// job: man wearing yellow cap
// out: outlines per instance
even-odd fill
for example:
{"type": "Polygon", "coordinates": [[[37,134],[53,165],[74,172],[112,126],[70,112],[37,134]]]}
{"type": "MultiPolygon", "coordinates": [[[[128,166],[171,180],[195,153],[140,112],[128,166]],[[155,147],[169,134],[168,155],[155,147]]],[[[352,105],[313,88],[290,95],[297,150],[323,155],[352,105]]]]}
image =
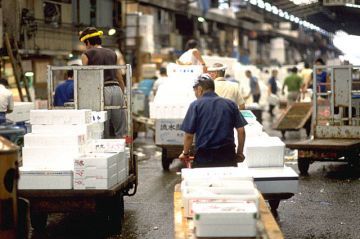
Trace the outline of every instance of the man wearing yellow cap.
{"type": "MultiPolygon", "coordinates": [[[[83,65],[115,65],[120,64],[120,59],[113,50],[101,46],[102,42],[101,37],[104,33],[92,27],[88,27],[81,32],[79,39],[82,42],[86,45],[86,51],[83,53],[81,58],[83,65]]],[[[105,105],[120,106],[124,106],[124,96],[123,92],[125,87],[121,73],[121,70],[117,70],[104,70],[104,97],[105,105]]],[[[105,123],[105,138],[108,138],[112,136],[119,138],[126,136],[126,112],[122,109],[112,109],[108,111],[108,119],[105,123]]]]}

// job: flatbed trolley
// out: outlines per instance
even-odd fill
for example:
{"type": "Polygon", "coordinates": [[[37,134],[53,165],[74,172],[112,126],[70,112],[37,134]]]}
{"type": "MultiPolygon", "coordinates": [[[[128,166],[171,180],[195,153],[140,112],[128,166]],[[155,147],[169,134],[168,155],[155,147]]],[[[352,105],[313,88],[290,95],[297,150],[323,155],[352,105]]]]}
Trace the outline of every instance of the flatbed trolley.
{"type": "Polygon", "coordinates": [[[360,158],[360,66],[347,65],[345,66],[315,66],[313,72],[313,102],[312,124],[313,138],[309,140],[304,140],[297,142],[287,143],[286,147],[298,150],[298,167],[301,174],[306,175],[308,174],[309,165],[315,161],[346,161],[353,165],[358,165],[360,158]],[[330,82],[326,83],[322,83],[316,82],[316,70],[325,71],[330,75],[330,82]]]}
{"type": "Polygon", "coordinates": [[[72,108],[79,109],[91,109],[96,111],[119,108],[119,106],[105,106],[103,90],[104,86],[103,79],[104,70],[111,69],[124,69],[126,72],[126,106],[122,108],[127,110],[128,124],[128,130],[126,142],[130,150],[129,171],[129,175],[125,181],[105,190],[96,190],[92,189],[78,190],[71,189],[67,190],[55,190],[50,189],[42,190],[19,190],[19,196],[28,199],[30,203],[30,213],[31,223],[34,229],[42,229],[46,227],[47,219],[49,213],[83,212],[96,212],[103,221],[105,226],[112,232],[121,230],[121,225],[124,218],[124,203],[123,196],[134,196],[137,190],[138,180],[138,172],[136,159],[133,154],[133,136],[131,90],[132,82],[132,76],[131,65],[116,65],[112,66],[48,66],[48,94],[49,98],[48,109],[54,109],[52,102],[54,87],[54,71],[61,71],[74,70],[74,103],[72,108]]]}

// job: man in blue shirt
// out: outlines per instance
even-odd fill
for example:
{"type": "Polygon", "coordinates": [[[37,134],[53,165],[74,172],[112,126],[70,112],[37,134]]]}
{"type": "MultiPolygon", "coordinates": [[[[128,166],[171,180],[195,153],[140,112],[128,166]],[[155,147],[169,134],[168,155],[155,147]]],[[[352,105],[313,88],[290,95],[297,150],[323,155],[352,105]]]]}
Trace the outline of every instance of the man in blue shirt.
{"type": "Polygon", "coordinates": [[[65,106],[63,105],[67,102],[72,102],[74,98],[74,90],[73,71],[71,70],[70,69],[67,73],[67,77],[68,77],[66,81],[60,84],[56,87],[54,99],[54,106],[65,106]]]}
{"type": "Polygon", "coordinates": [[[252,96],[254,104],[255,103],[259,103],[259,102],[261,95],[260,87],[258,81],[258,79],[256,77],[252,76],[252,74],[250,70],[247,70],[245,73],[246,77],[249,79],[250,87],[250,95],[244,98],[246,99],[250,97],[251,94],[252,96]]]}
{"type": "Polygon", "coordinates": [[[193,167],[213,167],[236,166],[237,162],[244,161],[243,149],[245,140],[245,132],[244,127],[247,123],[239,111],[236,103],[228,99],[220,97],[214,92],[215,88],[214,82],[208,74],[203,74],[198,79],[193,87],[195,94],[198,99],[191,104],[184,119],[181,129],[185,132],[183,153],[178,157],[182,160],[186,160],[189,156],[190,150],[195,134],[196,140],[195,144],[196,152],[193,167]],[[238,148],[235,153],[234,133],[234,127],[237,131],[238,137],[238,148]]]}

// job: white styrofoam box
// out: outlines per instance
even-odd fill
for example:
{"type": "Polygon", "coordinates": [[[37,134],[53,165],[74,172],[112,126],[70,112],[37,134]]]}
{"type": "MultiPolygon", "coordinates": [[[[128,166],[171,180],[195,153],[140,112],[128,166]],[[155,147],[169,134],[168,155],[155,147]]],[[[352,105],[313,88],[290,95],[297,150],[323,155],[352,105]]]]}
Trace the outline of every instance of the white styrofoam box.
{"type": "Polygon", "coordinates": [[[128,169],[126,168],[122,169],[122,170],[118,172],[118,183],[122,183],[126,180],[129,175],[128,169]]]}
{"type": "Polygon", "coordinates": [[[74,166],[73,162],[75,158],[84,153],[84,150],[82,146],[79,147],[75,146],[46,146],[42,147],[22,147],[23,166],[27,168],[48,169],[59,168],[64,168],[68,169],[73,170],[74,166]]]}
{"type": "Polygon", "coordinates": [[[107,111],[92,111],[91,114],[91,118],[93,123],[98,122],[102,122],[102,123],[106,121],[107,121],[108,118],[107,111]]]}
{"type": "Polygon", "coordinates": [[[257,187],[261,193],[298,193],[298,174],[290,167],[284,166],[282,167],[277,167],[255,168],[250,168],[249,171],[253,175],[255,183],[257,187]]]}
{"type": "Polygon", "coordinates": [[[94,177],[98,179],[101,179],[108,178],[117,173],[118,172],[118,168],[116,163],[112,165],[111,165],[107,168],[101,168],[99,169],[95,167],[78,168],[74,168],[74,178],[76,179],[81,178],[94,177]]]}
{"type": "Polygon", "coordinates": [[[74,162],[73,162],[75,170],[76,169],[84,169],[88,167],[95,167],[99,169],[103,168],[107,169],[108,168],[113,164],[117,164],[118,160],[118,154],[116,153],[93,153],[95,154],[90,154],[84,155],[80,157],[75,158],[74,162]]]}
{"type": "Polygon", "coordinates": [[[258,211],[255,203],[244,201],[243,202],[233,203],[193,203],[195,233],[197,237],[255,237],[257,232],[256,228],[258,211]]]}
{"type": "Polygon", "coordinates": [[[97,140],[93,140],[89,141],[86,148],[87,148],[87,152],[92,153],[113,153],[124,152],[125,150],[125,143],[126,145],[125,139],[99,139],[97,140]]]}
{"type": "Polygon", "coordinates": [[[14,102],[14,106],[13,111],[14,112],[6,114],[6,119],[15,122],[19,122],[28,121],[30,118],[30,110],[32,110],[36,107],[35,106],[33,102],[14,102]]]}
{"type": "Polygon", "coordinates": [[[240,180],[236,181],[232,180],[201,180],[205,182],[202,185],[199,179],[198,181],[197,179],[193,184],[192,180],[184,180],[181,184],[181,191],[183,192],[190,193],[198,191],[207,191],[216,194],[226,194],[230,195],[235,194],[250,194],[254,192],[255,186],[253,182],[251,181],[244,181],[240,180]]]}
{"type": "Polygon", "coordinates": [[[155,122],[155,143],[159,145],[163,145],[161,144],[168,145],[183,145],[184,139],[184,132],[180,130],[181,125],[183,121],[183,119],[157,119],[155,122]]]}
{"type": "Polygon", "coordinates": [[[20,177],[18,187],[20,189],[73,189],[73,172],[70,170],[42,170],[31,168],[23,167],[19,167],[20,177]]]}
{"type": "Polygon", "coordinates": [[[183,180],[204,180],[204,179],[208,180],[212,179],[231,180],[245,180],[252,181],[253,179],[250,173],[247,168],[229,167],[214,167],[210,168],[199,168],[191,169],[185,168],[181,170],[181,176],[183,180]]]}
{"type": "Polygon", "coordinates": [[[84,110],[31,110],[30,113],[30,122],[31,124],[40,125],[44,124],[47,125],[51,125],[84,124],[90,124],[91,122],[91,110],[87,110],[83,109],[84,110]]]}
{"type": "Polygon", "coordinates": [[[244,148],[245,160],[249,168],[254,167],[282,167],[284,164],[284,156],[285,144],[277,137],[256,137],[251,140],[246,141],[244,148]]]}
{"type": "Polygon", "coordinates": [[[259,136],[261,135],[263,131],[263,126],[257,121],[256,121],[248,123],[245,127],[244,126],[245,130],[246,137],[250,137],[259,136]]]}
{"type": "Polygon", "coordinates": [[[80,134],[85,135],[86,138],[89,138],[91,134],[92,130],[93,124],[83,124],[81,125],[33,125],[31,126],[33,135],[34,134],[62,134],[67,133],[76,134],[80,134]]]}
{"type": "Polygon", "coordinates": [[[255,203],[257,208],[258,208],[259,202],[259,193],[255,188],[252,194],[240,194],[236,195],[232,194],[233,195],[221,194],[216,194],[204,191],[199,192],[187,193],[185,192],[182,194],[184,206],[184,211],[185,217],[193,217],[193,211],[192,207],[194,203],[202,203],[229,202],[250,201],[255,203]]]}
{"type": "Polygon", "coordinates": [[[115,174],[110,176],[109,178],[101,179],[94,177],[80,178],[74,179],[73,185],[75,190],[86,189],[109,189],[118,183],[118,175],[116,172],[115,174]]]}
{"type": "Polygon", "coordinates": [[[24,136],[24,146],[27,147],[33,147],[54,146],[72,146],[72,147],[76,146],[80,146],[84,144],[85,142],[85,135],[80,135],[75,133],[73,134],[67,133],[69,134],[39,134],[29,133],[24,136]]]}

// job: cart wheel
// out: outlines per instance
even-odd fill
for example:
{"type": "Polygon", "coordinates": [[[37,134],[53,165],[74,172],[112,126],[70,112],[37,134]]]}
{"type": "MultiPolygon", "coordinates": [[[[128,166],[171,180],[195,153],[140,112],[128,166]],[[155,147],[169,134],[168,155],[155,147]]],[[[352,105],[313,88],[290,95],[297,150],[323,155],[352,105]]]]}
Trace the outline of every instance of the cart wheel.
{"type": "Polygon", "coordinates": [[[171,159],[170,161],[167,157],[167,149],[163,148],[162,149],[162,166],[164,171],[169,171],[170,163],[171,165],[171,159]]]}
{"type": "Polygon", "coordinates": [[[121,233],[122,229],[122,223],[124,220],[124,204],[123,195],[121,194],[115,197],[114,205],[113,208],[110,208],[109,215],[109,226],[110,232],[117,234],[117,233],[121,233]]]}
{"type": "Polygon", "coordinates": [[[36,212],[38,213],[30,213],[31,226],[37,231],[41,231],[45,230],[47,224],[48,214],[46,213],[40,213],[36,212]]]}
{"type": "Polygon", "coordinates": [[[298,168],[300,172],[301,175],[306,176],[308,175],[308,171],[310,163],[310,161],[308,159],[298,158],[298,168]]]}

